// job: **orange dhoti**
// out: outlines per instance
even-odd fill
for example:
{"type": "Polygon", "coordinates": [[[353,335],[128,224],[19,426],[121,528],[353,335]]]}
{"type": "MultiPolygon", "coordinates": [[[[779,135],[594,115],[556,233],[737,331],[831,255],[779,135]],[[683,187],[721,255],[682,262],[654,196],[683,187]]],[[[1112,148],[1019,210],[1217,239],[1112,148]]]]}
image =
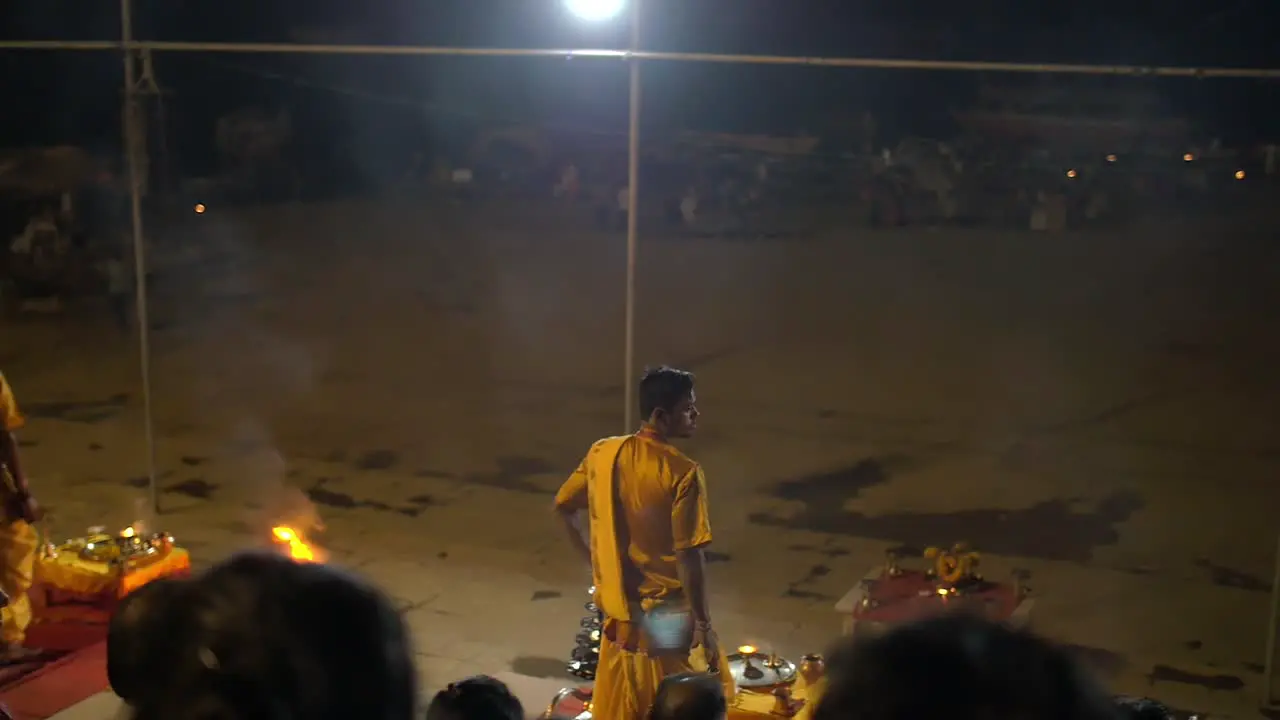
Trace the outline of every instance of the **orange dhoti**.
{"type": "MultiPolygon", "coordinates": [[[[592,695],[592,720],[646,720],[655,699],[659,685],[665,677],[678,673],[707,671],[707,663],[703,649],[697,646],[688,654],[669,653],[651,654],[641,649],[627,649],[636,645],[614,632],[609,632],[610,626],[635,627],[627,623],[606,622],[606,632],[602,633],[598,663],[592,695]]],[[[719,674],[725,687],[726,698],[732,698],[736,690],[726,657],[722,652],[719,663],[719,674]]]]}

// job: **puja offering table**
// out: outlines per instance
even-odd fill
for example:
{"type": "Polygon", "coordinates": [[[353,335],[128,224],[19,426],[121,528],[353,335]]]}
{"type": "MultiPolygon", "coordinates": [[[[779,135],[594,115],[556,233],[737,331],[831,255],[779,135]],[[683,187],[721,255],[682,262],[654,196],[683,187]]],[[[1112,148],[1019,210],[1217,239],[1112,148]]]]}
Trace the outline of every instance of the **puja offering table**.
{"type": "MultiPolygon", "coordinates": [[[[166,533],[141,534],[131,526],[116,534],[110,534],[100,527],[94,527],[84,536],[70,539],[60,544],[47,543],[41,550],[36,560],[35,575],[35,607],[50,611],[69,604],[97,606],[109,611],[119,599],[148,583],[161,578],[189,574],[191,566],[188,551],[175,544],[174,538],[166,533]]],[[[37,621],[44,614],[37,611],[37,621]]]]}
{"type": "Polygon", "coordinates": [[[31,590],[33,621],[26,635],[27,646],[41,649],[30,661],[0,667],[0,706],[7,707],[15,718],[47,718],[107,688],[106,639],[110,617],[121,598],[156,579],[187,574],[190,570],[190,556],[166,533],[143,534],[131,526],[114,535],[97,526],[81,537],[41,546],[35,562],[35,584],[31,590]]]}
{"type": "Polygon", "coordinates": [[[924,569],[900,568],[893,553],[887,554],[885,566],[871,570],[834,608],[843,618],[844,634],[878,633],[893,626],[947,612],[963,610],[1018,627],[1027,627],[1034,604],[1027,588],[1016,578],[1006,583],[989,581],[976,572],[979,555],[958,543],[949,550],[929,547],[924,556],[933,563],[924,569]]]}
{"type": "MultiPolygon", "coordinates": [[[[727,657],[737,691],[728,701],[727,720],[753,720],[807,717],[809,689],[821,681],[825,668],[822,656],[806,655],[799,666],[776,655],[763,653],[750,646],[743,646],[727,657]]],[[[555,696],[542,716],[545,720],[591,720],[591,687],[564,688],[555,696]]]]}

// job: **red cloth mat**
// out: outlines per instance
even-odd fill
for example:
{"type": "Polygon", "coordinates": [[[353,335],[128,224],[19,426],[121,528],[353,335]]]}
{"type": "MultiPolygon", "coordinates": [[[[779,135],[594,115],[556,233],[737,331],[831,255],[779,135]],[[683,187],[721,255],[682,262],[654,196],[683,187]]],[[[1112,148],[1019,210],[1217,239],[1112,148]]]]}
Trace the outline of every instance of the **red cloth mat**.
{"type": "Polygon", "coordinates": [[[883,577],[873,581],[869,593],[874,602],[870,608],[856,608],[854,612],[856,620],[892,625],[918,620],[950,610],[962,608],[984,615],[996,621],[1006,621],[1017,607],[1019,599],[1014,587],[1000,583],[978,582],[957,596],[937,594],[937,581],[920,571],[908,570],[896,577],[883,577]]]}
{"type": "Polygon", "coordinates": [[[27,644],[47,652],[31,662],[0,668],[0,702],[17,720],[44,720],[108,688],[106,669],[106,651],[107,615],[103,610],[87,607],[59,607],[41,611],[41,621],[32,624],[28,631],[27,644]]]}

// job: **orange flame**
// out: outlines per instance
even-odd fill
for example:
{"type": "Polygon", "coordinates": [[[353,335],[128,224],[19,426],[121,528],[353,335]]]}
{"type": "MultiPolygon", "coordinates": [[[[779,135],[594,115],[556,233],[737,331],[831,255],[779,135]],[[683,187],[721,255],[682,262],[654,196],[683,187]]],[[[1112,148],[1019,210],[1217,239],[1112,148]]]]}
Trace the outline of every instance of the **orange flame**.
{"type": "Polygon", "coordinates": [[[275,541],[286,549],[290,558],[299,562],[322,562],[323,558],[320,550],[310,544],[293,528],[286,526],[277,526],[272,528],[272,534],[275,541]]]}

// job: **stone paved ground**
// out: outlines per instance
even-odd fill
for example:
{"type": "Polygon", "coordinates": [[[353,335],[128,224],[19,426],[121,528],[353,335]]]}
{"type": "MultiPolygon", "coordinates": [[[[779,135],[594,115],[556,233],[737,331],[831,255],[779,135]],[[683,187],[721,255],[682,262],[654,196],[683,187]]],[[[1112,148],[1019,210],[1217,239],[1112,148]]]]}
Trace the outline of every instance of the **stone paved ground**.
{"type": "MultiPolygon", "coordinates": [[[[641,361],[681,363],[698,371],[705,429],[690,449],[707,466],[713,493],[715,612],[723,637],[796,654],[821,648],[840,629],[832,604],[890,548],[968,540],[983,551],[989,576],[1026,569],[1039,600],[1033,625],[1090,657],[1119,691],[1153,694],[1179,707],[1241,717],[1256,715],[1275,545],[1277,434],[1276,250],[1262,235],[1186,229],[1054,237],[963,232],[846,233],[788,243],[651,240],[641,253],[638,345],[641,361]]],[[[474,672],[557,675],[581,616],[587,574],[569,558],[547,512],[552,490],[593,438],[619,430],[621,410],[621,249],[618,239],[564,228],[543,232],[490,213],[484,224],[424,206],[345,204],[223,215],[158,234],[203,249],[197,254],[160,250],[155,295],[154,372],[164,526],[185,541],[202,563],[261,540],[271,520],[314,507],[328,527],[323,542],[336,561],[365,573],[396,598],[414,631],[425,688],[474,672]]],[[[134,347],[90,308],[65,318],[6,325],[0,363],[27,404],[27,461],[60,533],[133,520],[144,504],[140,406],[134,347]]]]}

